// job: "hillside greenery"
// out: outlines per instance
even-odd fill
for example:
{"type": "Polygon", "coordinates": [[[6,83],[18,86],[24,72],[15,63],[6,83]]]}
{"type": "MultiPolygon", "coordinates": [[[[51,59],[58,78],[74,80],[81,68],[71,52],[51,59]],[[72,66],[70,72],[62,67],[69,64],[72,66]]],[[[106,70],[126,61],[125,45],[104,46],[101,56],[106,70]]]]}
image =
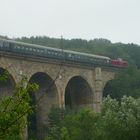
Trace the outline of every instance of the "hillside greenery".
{"type": "Polygon", "coordinates": [[[115,79],[112,80],[107,83],[104,89],[104,93],[103,94],[105,98],[108,94],[109,95],[113,98],[120,100],[123,96],[124,95],[131,96],[135,98],[136,98],[140,97],[140,69],[138,69],[134,66],[129,67],[128,69],[124,69],[124,70],[118,73],[118,75],[116,75],[115,79]]]}

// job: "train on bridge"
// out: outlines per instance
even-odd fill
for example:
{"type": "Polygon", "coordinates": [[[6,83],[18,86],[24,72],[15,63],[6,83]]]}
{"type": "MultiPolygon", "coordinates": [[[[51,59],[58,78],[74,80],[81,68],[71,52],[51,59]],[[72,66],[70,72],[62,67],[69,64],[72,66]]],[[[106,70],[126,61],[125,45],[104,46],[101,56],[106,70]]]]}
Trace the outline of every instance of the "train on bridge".
{"type": "Polygon", "coordinates": [[[26,43],[15,41],[14,40],[0,39],[0,52],[3,53],[11,53],[20,55],[37,57],[41,58],[54,59],[58,61],[69,62],[73,63],[77,63],[93,66],[93,65],[110,67],[123,68],[129,67],[128,66],[128,62],[121,59],[112,60],[111,58],[104,56],[96,55],[85,53],[78,52],[74,51],[65,50],[61,49],[53,48],[45,46],[38,45],[26,43]]]}

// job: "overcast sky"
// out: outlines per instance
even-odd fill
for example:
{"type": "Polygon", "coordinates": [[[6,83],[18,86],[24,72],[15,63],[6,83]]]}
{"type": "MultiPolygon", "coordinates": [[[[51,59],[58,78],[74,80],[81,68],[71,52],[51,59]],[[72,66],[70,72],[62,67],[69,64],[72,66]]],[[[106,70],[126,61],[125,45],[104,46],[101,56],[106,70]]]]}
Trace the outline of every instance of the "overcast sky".
{"type": "Polygon", "coordinates": [[[59,37],[63,34],[63,37],[68,39],[75,38],[89,39],[100,38],[105,38],[111,40],[112,42],[135,43],[140,44],[140,0],[0,0],[0,35],[6,35],[10,37],[32,36],[41,35],[45,35],[51,37],[59,37]]]}

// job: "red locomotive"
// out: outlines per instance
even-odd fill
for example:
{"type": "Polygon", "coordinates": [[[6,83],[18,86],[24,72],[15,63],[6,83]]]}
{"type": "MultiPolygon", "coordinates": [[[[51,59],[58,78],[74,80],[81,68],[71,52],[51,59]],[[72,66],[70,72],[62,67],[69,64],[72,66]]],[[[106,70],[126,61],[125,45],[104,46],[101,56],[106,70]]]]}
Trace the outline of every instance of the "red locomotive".
{"type": "Polygon", "coordinates": [[[116,59],[112,59],[111,61],[111,65],[122,68],[124,68],[128,67],[128,62],[123,60],[120,58],[116,59]]]}

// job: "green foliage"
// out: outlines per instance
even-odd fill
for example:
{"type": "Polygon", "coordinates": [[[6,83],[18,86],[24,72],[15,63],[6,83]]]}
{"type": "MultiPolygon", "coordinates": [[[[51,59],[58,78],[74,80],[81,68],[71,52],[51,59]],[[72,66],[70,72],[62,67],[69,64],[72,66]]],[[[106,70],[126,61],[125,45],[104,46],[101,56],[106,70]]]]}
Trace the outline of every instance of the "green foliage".
{"type": "Polygon", "coordinates": [[[123,95],[127,95],[129,96],[136,97],[134,98],[140,97],[140,69],[139,71],[136,67],[132,66],[134,67],[129,67],[129,68],[124,70],[117,75],[115,79],[109,82],[106,86],[104,90],[104,96],[110,95],[113,98],[119,99],[120,100],[123,95]]]}
{"type": "Polygon", "coordinates": [[[83,110],[81,110],[77,113],[72,114],[70,115],[66,115],[65,120],[65,126],[66,126],[69,133],[70,139],[73,140],[90,140],[94,138],[95,139],[99,138],[98,137],[97,133],[98,129],[98,121],[99,117],[97,113],[96,115],[93,111],[85,109],[83,110]]]}
{"type": "Polygon", "coordinates": [[[2,71],[2,73],[0,75],[0,84],[5,84],[7,82],[10,77],[10,76],[7,70],[6,70],[2,71]]]}
{"type": "Polygon", "coordinates": [[[65,110],[57,108],[53,108],[50,113],[52,115],[49,115],[49,123],[48,128],[49,128],[47,140],[68,140],[90,140],[94,137],[95,140],[99,140],[97,139],[100,138],[98,131],[99,131],[98,126],[99,114],[97,114],[90,110],[85,109],[78,112],[70,110],[65,109],[65,110]],[[59,119],[59,123],[58,121],[59,119]]]}
{"type": "Polygon", "coordinates": [[[53,107],[52,108],[48,116],[49,120],[48,122],[49,122],[47,126],[46,125],[46,130],[48,134],[48,135],[47,139],[51,139],[49,140],[53,139],[62,140],[60,139],[61,137],[61,131],[64,131],[62,130],[61,129],[63,125],[63,122],[65,111],[64,109],[61,109],[53,107]]]}
{"type": "Polygon", "coordinates": [[[68,131],[66,127],[62,127],[61,130],[61,140],[70,140],[70,137],[68,131]]]}
{"type": "Polygon", "coordinates": [[[102,130],[101,130],[104,134],[104,140],[136,140],[140,139],[139,135],[140,125],[139,120],[140,122],[140,99],[135,99],[131,97],[128,97],[124,96],[121,100],[120,102],[115,99],[112,99],[109,97],[106,98],[103,103],[102,114],[101,123],[102,121],[102,130]]]}
{"type": "Polygon", "coordinates": [[[5,140],[15,140],[21,139],[23,130],[26,126],[27,122],[27,120],[25,119],[27,115],[32,113],[32,105],[31,107],[29,103],[31,99],[29,95],[30,91],[33,91],[37,89],[39,87],[35,84],[31,84],[26,87],[27,81],[25,77],[23,77],[23,78],[19,84],[17,84],[13,94],[13,96],[9,96],[3,97],[0,101],[0,139],[5,140]]]}
{"type": "Polygon", "coordinates": [[[53,114],[51,110],[51,125],[49,125],[49,128],[51,132],[48,137],[47,140],[96,140],[139,140],[140,138],[140,133],[139,135],[140,127],[140,98],[136,99],[132,98],[134,97],[129,97],[125,96],[119,101],[108,96],[108,97],[104,99],[102,106],[102,109],[100,114],[96,113],[91,110],[84,109],[77,112],[71,111],[63,110],[64,114],[58,113],[62,111],[62,109],[55,109],[53,107],[53,114]],[[54,109],[56,111],[57,113],[54,113],[54,109]],[[59,123],[56,121],[60,121],[59,123]],[[54,134],[54,133],[58,135],[54,135],[54,134]],[[61,126],[60,124],[61,121],[61,126]]]}

